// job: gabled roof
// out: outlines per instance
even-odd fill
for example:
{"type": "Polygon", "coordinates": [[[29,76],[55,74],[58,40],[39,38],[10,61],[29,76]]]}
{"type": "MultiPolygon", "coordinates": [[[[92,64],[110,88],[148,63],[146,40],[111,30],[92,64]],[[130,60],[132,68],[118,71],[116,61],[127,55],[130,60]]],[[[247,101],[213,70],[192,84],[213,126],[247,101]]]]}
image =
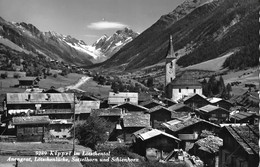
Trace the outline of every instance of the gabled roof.
{"type": "Polygon", "coordinates": [[[126,102],[119,104],[112,107],[113,108],[126,108],[128,106],[133,106],[141,109],[139,110],[141,111],[145,111],[149,110],[149,109],[140,105],[133,103],[129,102],[126,102]]]}
{"type": "MultiPolygon", "coordinates": [[[[184,121],[176,122],[167,122],[168,124],[168,126],[166,126],[168,129],[174,132],[175,132],[188,127],[198,123],[203,122],[216,127],[220,128],[220,126],[216,124],[210,122],[196,117],[193,117],[193,118],[182,120],[184,121]]],[[[163,124],[164,126],[166,125],[164,124],[163,124]]]]}
{"type": "Polygon", "coordinates": [[[147,127],[143,128],[133,133],[133,134],[136,138],[139,134],[142,134],[152,130],[154,128],[150,127],[147,127]]]}
{"type": "Polygon", "coordinates": [[[6,97],[7,104],[34,104],[53,103],[73,103],[74,99],[74,94],[70,93],[50,93],[52,94],[44,93],[7,93],[6,95],[7,99],[6,97]]]}
{"type": "Polygon", "coordinates": [[[125,113],[127,114],[123,115],[123,126],[126,127],[150,127],[150,116],[149,114],[137,113],[125,113]]]}
{"type": "Polygon", "coordinates": [[[193,93],[191,94],[190,94],[182,99],[183,102],[184,100],[184,102],[194,97],[198,96],[206,100],[207,102],[206,96],[197,94],[198,93],[193,93]]]}
{"type": "Polygon", "coordinates": [[[14,117],[13,116],[12,121],[14,125],[19,125],[34,124],[49,124],[50,122],[49,116],[29,116],[25,117],[14,117]]]}
{"type": "Polygon", "coordinates": [[[122,109],[118,108],[105,108],[107,109],[101,108],[103,109],[94,109],[93,108],[92,113],[95,113],[99,116],[108,116],[106,117],[113,116],[119,116],[119,118],[122,114],[122,109]]]}
{"type": "Polygon", "coordinates": [[[210,104],[205,106],[204,106],[198,109],[199,110],[206,113],[209,113],[218,109],[224,110],[225,111],[229,113],[229,111],[223,108],[217,106],[211,105],[210,104]]]}
{"type": "Polygon", "coordinates": [[[178,141],[182,141],[180,139],[174,136],[164,132],[156,129],[153,129],[149,131],[141,134],[137,135],[137,138],[139,138],[144,141],[147,140],[148,140],[157,136],[162,135],[173,139],[178,141]]]}
{"type": "Polygon", "coordinates": [[[197,81],[197,80],[193,78],[191,74],[188,74],[188,72],[183,72],[182,75],[177,76],[171,83],[168,84],[170,84],[172,88],[185,88],[189,87],[196,88],[202,88],[202,84],[197,81]]]}
{"type": "Polygon", "coordinates": [[[75,104],[75,113],[78,114],[87,113],[91,113],[92,109],[99,109],[100,107],[100,101],[79,101],[79,103],[75,104]]]}
{"type": "Polygon", "coordinates": [[[165,107],[161,106],[157,106],[155,107],[154,107],[150,109],[149,108],[149,113],[151,113],[162,109],[167,111],[171,113],[172,113],[172,111],[165,107]]]}
{"type": "Polygon", "coordinates": [[[258,147],[259,137],[259,130],[258,125],[253,126],[247,125],[245,126],[226,126],[224,127],[239,144],[248,154],[254,154],[258,155],[259,151],[259,145],[258,147]]]}
{"type": "Polygon", "coordinates": [[[210,153],[215,153],[219,151],[219,147],[223,146],[223,139],[220,138],[216,136],[210,135],[205,138],[203,138],[195,142],[196,145],[198,145],[200,150],[203,150],[210,153]]]}
{"type": "Polygon", "coordinates": [[[169,110],[174,111],[180,109],[184,107],[186,107],[190,108],[190,107],[182,103],[178,103],[169,107],[168,108],[169,110]]]}
{"type": "Polygon", "coordinates": [[[132,92],[118,92],[120,93],[109,92],[108,103],[109,104],[120,104],[126,102],[131,102],[137,104],[138,104],[138,93],[132,92]]]}
{"type": "Polygon", "coordinates": [[[254,113],[250,113],[241,111],[233,114],[230,114],[230,117],[237,120],[241,120],[255,115],[254,113]]]}
{"type": "Polygon", "coordinates": [[[166,105],[162,102],[157,100],[151,99],[151,100],[140,103],[139,105],[144,106],[148,105],[152,103],[163,106],[164,106],[166,105]]]}
{"type": "Polygon", "coordinates": [[[228,103],[232,104],[230,101],[222,99],[223,98],[219,98],[213,97],[214,98],[209,98],[207,99],[210,103],[215,104],[213,103],[217,103],[221,101],[224,101],[228,103]]]}

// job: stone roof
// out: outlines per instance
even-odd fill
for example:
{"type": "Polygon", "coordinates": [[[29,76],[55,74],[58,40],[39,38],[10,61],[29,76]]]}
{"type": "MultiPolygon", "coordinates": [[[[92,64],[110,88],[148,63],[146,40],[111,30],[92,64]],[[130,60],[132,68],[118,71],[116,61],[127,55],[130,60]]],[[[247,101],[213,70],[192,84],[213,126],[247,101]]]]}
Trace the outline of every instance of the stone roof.
{"type": "Polygon", "coordinates": [[[162,102],[157,100],[151,99],[151,100],[140,103],[139,105],[144,106],[148,105],[149,104],[154,103],[158,105],[164,106],[166,105],[162,102]]]}
{"type": "Polygon", "coordinates": [[[229,111],[221,107],[215,106],[210,104],[205,106],[204,106],[198,109],[199,110],[205,113],[209,113],[218,109],[220,109],[225,111],[229,113],[229,111]]]}
{"type": "Polygon", "coordinates": [[[183,72],[183,73],[175,78],[170,84],[173,88],[184,88],[189,87],[198,88],[202,88],[202,84],[192,77],[192,75],[187,72],[183,72]]]}
{"type": "Polygon", "coordinates": [[[197,149],[203,150],[210,153],[215,153],[219,151],[219,147],[223,146],[223,139],[220,138],[216,136],[210,135],[205,138],[203,138],[195,142],[195,144],[199,146],[199,148],[197,149]]]}
{"type": "Polygon", "coordinates": [[[97,113],[98,116],[109,116],[107,117],[112,116],[121,116],[122,114],[122,109],[118,108],[105,108],[107,109],[101,108],[103,109],[94,109],[93,108],[92,113],[97,113]]]}
{"type": "Polygon", "coordinates": [[[34,124],[49,124],[50,122],[49,116],[29,116],[25,117],[14,117],[13,116],[12,121],[14,125],[19,125],[34,124]]]}
{"type": "Polygon", "coordinates": [[[75,113],[78,114],[87,113],[91,113],[92,109],[99,109],[100,107],[100,101],[79,101],[79,103],[75,104],[75,113]]]}
{"type": "Polygon", "coordinates": [[[224,127],[239,144],[248,154],[257,154],[258,156],[259,150],[259,145],[258,147],[259,137],[259,130],[258,125],[253,126],[247,125],[245,126],[228,126],[224,127]]]}
{"type": "Polygon", "coordinates": [[[6,96],[7,104],[34,104],[53,103],[73,103],[74,99],[74,95],[71,93],[49,93],[51,94],[45,93],[7,93],[6,96]]]}
{"type": "MultiPolygon", "coordinates": [[[[177,122],[172,122],[172,123],[171,125],[168,121],[167,124],[168,122],[168,126],[166,126],[168,129],[174,132],[178,131],[193,125],[198,123],[203,122],[213,126],[221,128],[220,127],[220,126],[216,124],[210,122],[196,117],[192,117],[194,118],[185,119],[181,121],[177,122]]],[[[164,126],[166,125],[164,124],[163,124],[164,126]]]]}
{"type": "Polygon", "coordinates": [[[150,114],[136,113],[125,113],[127,114],[123,115],[123,126],[126,127],[150,127],[150,114]]]}
{"type": "Polygon", "coordinates": [[[113,108],[126,108],[123,106],[133,106],[141,109],[139,110],[141,111],[143,111],[141,110],[146,111],[149,109],[147,108],[142,106],[134,103],[129,102],[125,102],[120,104],[119,104],[112,107],[113,108]]]}
{"type": "Polygon", "coordinates": [[[137,138],[139,138],[144,141],[155,137],[161,135],[171,138],[175,140],[180,141],[180,139],[174,136],[164,132],[156,129],[153,129],[149,131],[141,134],[137,135],[137,138]]]}
{"type": "Polygon", "coordinates": [[[236,113],[230,115],[230,117],[237,120],[241,120],[255,115],[256,116],[254,113],[250,113],[241,111],[240,112],[236,112],[236,113]]]}

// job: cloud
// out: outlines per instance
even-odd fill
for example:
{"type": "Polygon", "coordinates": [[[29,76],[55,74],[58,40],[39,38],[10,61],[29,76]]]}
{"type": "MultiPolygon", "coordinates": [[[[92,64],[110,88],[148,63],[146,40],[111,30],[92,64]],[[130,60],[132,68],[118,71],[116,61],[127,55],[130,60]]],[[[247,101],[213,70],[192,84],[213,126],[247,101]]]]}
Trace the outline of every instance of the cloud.
{"type": "Polygon", "coordinates": [[[123,28],[128,26],[124,24],[119,22],[112,22],[104,21],[101,21],[92,23],[90,25],[86,26],[91,29],[101,30],[106,29],[118,29],[123,28]]]}

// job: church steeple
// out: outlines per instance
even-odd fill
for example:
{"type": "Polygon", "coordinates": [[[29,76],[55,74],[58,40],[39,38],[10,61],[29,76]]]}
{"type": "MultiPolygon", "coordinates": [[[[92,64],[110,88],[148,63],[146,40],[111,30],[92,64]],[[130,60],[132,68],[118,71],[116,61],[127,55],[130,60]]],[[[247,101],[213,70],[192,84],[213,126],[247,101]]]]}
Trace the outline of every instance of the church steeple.
{"type": "Polygon", "coordinates": [[[175,69],[177,57],[176,57],[173,47],[173,42],[172,37],[170,34],[169,47],[168,45],[168,50],[166,58],[165,71],[165,86],[166,86],[170,83],[175,79],[176,72],[175,70],[177,69],[175,69]]]}
{"type": "Polygon", "coordinates": [[[168,51],[166,58],[167,59],[176,59],[176,56],[174,52],[172,39],[172,35],[170,35],[170,37],[168,51]]]}

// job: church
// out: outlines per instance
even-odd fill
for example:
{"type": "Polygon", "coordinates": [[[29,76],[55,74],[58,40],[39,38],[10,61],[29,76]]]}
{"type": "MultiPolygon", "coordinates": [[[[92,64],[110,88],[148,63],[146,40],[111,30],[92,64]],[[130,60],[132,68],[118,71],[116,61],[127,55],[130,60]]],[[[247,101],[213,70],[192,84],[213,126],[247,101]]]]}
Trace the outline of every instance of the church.
{"type": "Polygon", "coordinates": [[[165,93],[166,97],[173,100],[173,101],[177,101],[191,94],[197,94],[202,95],[202,85],[195,79],[186,71],[181,72],[180,75],[176,76],[176,69],[177,53],[175,53],[173,47],[172,36],[170,36],[168,51],[166,58],[165,69],[165,93]]]}

